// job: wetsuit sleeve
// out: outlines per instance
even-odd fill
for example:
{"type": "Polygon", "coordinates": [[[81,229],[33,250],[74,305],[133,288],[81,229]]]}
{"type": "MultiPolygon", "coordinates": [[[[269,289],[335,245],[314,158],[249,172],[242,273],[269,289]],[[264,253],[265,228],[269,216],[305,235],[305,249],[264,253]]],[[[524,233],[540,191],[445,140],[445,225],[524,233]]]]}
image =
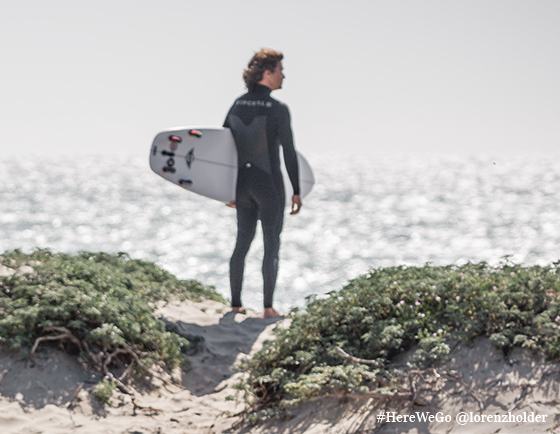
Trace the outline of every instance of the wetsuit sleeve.
{"type": "Polygon", "coordinates": [[[231,111],[231,108],[226,115],[226,116],[223,123],[223,127],[226,128],[230,128],[229,121],[229,115],[231,111]]]}
{"type": "Polygon", "coordinates": [[[229,117],[231,113],[234,106],[232,106],[228,111],[224,120],[223,125],[224,128],[231,128],[230,124],[229,123],[229,117]]]}
{"type": "Polygon", "coordinates": [[[278,133],[280,144],[282,145],[284,160],[286,167],[293,189],[294,195],[300,195],[298,160],[293,141],[293,136],[291,126],[291,120],[289,111],[287,106],[282,104],[279,111],[279,126],[278,133]]]}

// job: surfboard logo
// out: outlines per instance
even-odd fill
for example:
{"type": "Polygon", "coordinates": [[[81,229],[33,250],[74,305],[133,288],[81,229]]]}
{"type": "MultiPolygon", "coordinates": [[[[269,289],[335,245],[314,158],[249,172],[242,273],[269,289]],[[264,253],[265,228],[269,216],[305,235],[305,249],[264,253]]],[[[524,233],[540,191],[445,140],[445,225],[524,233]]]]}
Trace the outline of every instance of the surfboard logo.
{"type": "Polygon", "coordinates": [[[171,142],[180,143],[182,142],[182,138],[180,136],[171,134],[173,135],[168,136],[170,137],[168,137],[171,142]]]}
{"type": "Polygon", "coordinates": [[[166,164],[167,165],[163,167],[163,172],[167,172],[174,173],[176,172],[175,166],[175,162],[173,157],[172,156],[167,160],[166,164]]]}
{"type": "Polygon", "coordinates": [[[186,163],[188,168],[190,169],[193,161],[195,160],[194,153],[194,148],[191,148],[187,154],[186,157],[186,163]]]}
{"type": "Polygon", "coordinates": [[[178,146],[178,144],[182,142],[182,138],[180,136],[173,134],[168,136],[168,138],[170,142],[170,148],[172,151],[176,151],[178,146]]]}

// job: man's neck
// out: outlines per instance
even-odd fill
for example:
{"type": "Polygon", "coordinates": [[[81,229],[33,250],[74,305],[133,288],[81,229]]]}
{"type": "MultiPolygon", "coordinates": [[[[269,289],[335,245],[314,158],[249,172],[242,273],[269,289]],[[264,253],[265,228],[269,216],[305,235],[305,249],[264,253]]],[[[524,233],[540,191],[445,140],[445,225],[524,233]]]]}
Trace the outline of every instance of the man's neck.
{"type": "Polygon", "coordinates": [[[271,85],[263,81],[261,81],[256,84],[266,87],[271,91],[273,91],[274,90],[271,85]]]}
{"type": "Polygon", "coordinates": [[[257,83],[253,89],[252,92],[254,92],[268,95],[271,93],[272,89],[268,86],[266,84],[258,83],[257,83]]]}

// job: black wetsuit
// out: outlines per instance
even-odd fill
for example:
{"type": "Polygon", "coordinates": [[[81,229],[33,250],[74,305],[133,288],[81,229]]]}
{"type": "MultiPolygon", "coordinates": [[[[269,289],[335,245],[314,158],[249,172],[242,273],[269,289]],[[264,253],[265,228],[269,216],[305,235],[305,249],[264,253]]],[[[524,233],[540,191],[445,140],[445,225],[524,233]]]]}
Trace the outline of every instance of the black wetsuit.
{"type": "Polygon", "coordinates": [[[272,307],[273,296],[278,270],[278,258],[285,203],[285,194],[280,166],[279,145],[282,145],[285,164],[295,195],[299,195],[298,161],[293,142],[289,111],[286,105],[272,98],[270,88],[257,84],[253,90],[236,99],[227,116],[223,126],[231,129],[238,152],[238,174],[236,190],[237,230],[236,245],[230,261],[230,281],[233,307],[241,307],[241,292],[245,258],[255,234],[257,219],[261,220],[264,242],[264,254],[262,270],[264,285],[264,308],[272,307]]]}

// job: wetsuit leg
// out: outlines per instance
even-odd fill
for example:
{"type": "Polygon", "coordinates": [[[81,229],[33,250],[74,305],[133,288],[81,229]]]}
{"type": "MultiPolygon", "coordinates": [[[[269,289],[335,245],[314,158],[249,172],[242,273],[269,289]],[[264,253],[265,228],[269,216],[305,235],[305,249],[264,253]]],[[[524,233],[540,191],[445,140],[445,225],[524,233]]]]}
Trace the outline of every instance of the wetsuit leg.
{"type": "Polygon", "coordinates": [[[237,238],[235,248],[230,260],[230,277],[231,299],[232,307],[241,307],[241,293],[244,270],[245,260],[255,233],[258,216],[258,212],[256,207],[238,205],[236,209],[237,211],[237,238]]]}
{"type": "Polygon", "coordinates": [[[273,296],[277,279],[279,258],[280,236],[283,224],[284,202],[283,191],[279,192],[275,190],[274,194],[270,195],[264,203],[259,203],[260,216],[263,234],[264,246],[264,255],[262,269],[263,278],[264,304],[264,308],[271,308],[273,303],[273,296]]]}

